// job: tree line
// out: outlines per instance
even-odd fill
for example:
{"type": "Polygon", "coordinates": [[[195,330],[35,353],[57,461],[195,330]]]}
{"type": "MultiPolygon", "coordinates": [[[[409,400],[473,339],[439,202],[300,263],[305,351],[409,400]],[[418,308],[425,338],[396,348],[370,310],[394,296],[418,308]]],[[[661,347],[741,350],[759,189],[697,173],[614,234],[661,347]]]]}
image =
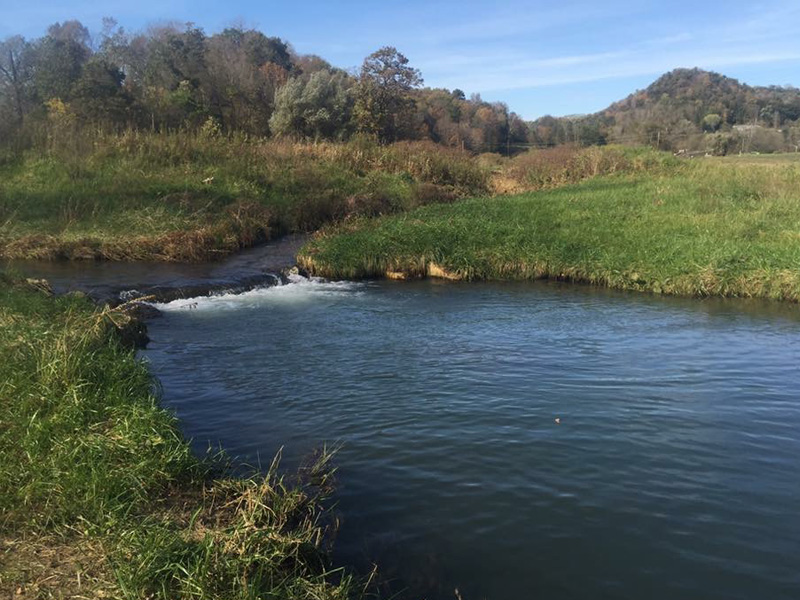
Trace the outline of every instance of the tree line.
{"type": "Polygon", "coordinates": [[[318,56],[298,54],[288,42],[253,29],[231,27],[210,36],[194,24],[153,26],[141,32],[127,32],[112,19],[104,19],[101,32],[95,36],[76,20],[52,24],[42,38],[30,40],[15,35],[0,42],[0,142],[24,148],[86,128],[110,132],[125,130],[235,132],[261,137],[285,137],[297,140],[345,140],[363,134],[385,144],[401,140],[428,140],[477,153],[490,152],[509,154],[527,147],[548,147],[566,144],[585,146],[607,144],[648,145],[667,151],[699,150],[722,154],[746,150],[774,151],[800,148],[800,90],[793,87],[752,87],[721,75],[697,69],[677,69],[598,113],[569,117],[544,116],[532,122],[525,122],[502,102],[484,102],[478,94],[467,98],[463,91],[424,87],[423,77],[395,47],[382,47],[364,59],[360,69],[349,71],[337,68],[318,56]]]}
{"type": "Polygon", "coordinates": [[[74,20],[53,24],[41,38],[29,40],[17,35],[0,41],[0,139],[26,146],[59,129],[88,128],[112,132],[133,129],[160,131],[186,130],[227,133],[239,132],[255,136],[282,136],[300,140],[344,140],[356,135],[367,135],[383,143],[423,139],[476,152],[509,152],[513,146],[528,141],[527,124],[504,104],[484,102],[477,94],[467,98],[462,91],[424,88],[422,76],[395,47],[383,47],[366,57],[359,70],[351,72],[334,67],[319,56],[298,54],[286,41],[253,29],[232,27],[210,36],[194,24],[153,26],[142,32],[127,32],[112,19],[104,19],[101,34],[93,36],[84,24],[74,20]]]}

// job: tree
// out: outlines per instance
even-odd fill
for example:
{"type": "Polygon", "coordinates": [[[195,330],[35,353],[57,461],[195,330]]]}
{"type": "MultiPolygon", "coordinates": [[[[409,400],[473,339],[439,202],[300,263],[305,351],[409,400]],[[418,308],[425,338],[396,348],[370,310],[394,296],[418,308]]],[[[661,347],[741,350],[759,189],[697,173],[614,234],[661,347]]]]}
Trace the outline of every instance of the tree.
{"type": "Polygon", "coordinates": [[[281,42],[282,53],[270,51],[274,38],[267,38],[259,32],[236,29],[227,29],[221,34],[212,36],[207,42],[206,61],[208,71],[205,89],[211,114],[220,121],[226,130],[242,130],[262,136],[268,132],[268,121],[272,111],[275,91],[289,77],[285,59],[289,56],[281,42]],[[268,58],[274,58],[279,62],[271,62],[268,58]]]}
{"type": "Polygon", "coordinates": [[[36,46],[34,71],[36,86],[40,99],[44,101],[53,98],[68,99],[74,84],[80,76],[83,67],[92,54],[89,44],[90,38],[88,30],[79,21],[67,21],[62,24],[57,23],[49,27],[47,35],[36,46]]]}
{"type": "Polygon", "coordinates": [[[423,82],[420,72],[408,66],[408,59],[394,48],[386,46],[378,50],[366,58],[361,68],[354,113],[358,129],[374,136],[383,143],[395,141],[411,129],[414,101],[411,95],[412,90],[420,86],[423,82]]]}
{"type": "Polygon", "coordinates": [[[707,132],[714,132],[718,130],[722,123],[722,117],[718,114],[714,113],[710,113],[703,118],[702,123],[703,130],[707,132]]]}
{"type": "Polygon", "coordinates": [[[27,101],[30,93],[29,89],[32,77],[31,48],[22,36],[13,36],[0,43],[0,100],[8,101],[13,107],[13,113],[18,126],[22,124],[26,110],[27,101]]]}
{"type": "Polygon", "coordinates": [[[788,144],[792,147],[795,152],[800,152],[800,119],[785,130],[788,144]]]}
{"type": "Polygon", "coordinates": [[[352,80],[346,73],[322,70],[314,72],[310,77],[295,77],[279,90],[275,99],[275,110],[270,120],[270,127],[273,133],[312,139],[342,139],[348,135],[353,103],[352,80]]]}
{"type": "Polygon", "coordinates": [[[136,53],[132,53],[131,64],[140,64],[142,71],[135,76],[143,89],[142,102],[145,109],[151,116],[151,123],[169,127],[191,124],[198,125],[206,121],[209,116],[206,105],[207,99],[203,89],[208,83],[208,73],[206,61],[206,36],[202,30],[187,24],[183,31],[174,26],[167,26],[151,30],[136,53]]]}
{"type": "Polygon", "coordinates": [[[230,45],[240,48],[244,53],[249,63],[256,68],[266,63],[274,63],[286,70],[290,70],[292,66],[291,58],[287,44],[278,37],[268,37],[256,30],[245,30],[238,28],[227,28],[220,34],[214,37],[223,39],[230,45]]]}
{"type": "Polygon", "coordinates": [[[82,73],[72,90],[73,105],[79,118],[85,122],[97,122],[109,126],[120,125],[125,121],[130,104],[130,100],[123,87],[124,75],[118,66],[99,58],[94,58],[85,65],[82,73]]]}
{"type": "Polygon", "coordinates": [[[461,105],[465,100],[453,95],[446,89],[422,89],[416,95],[416,115],[415,119],[419,135],[435,142],[453,146],[460,146],[462,137],[459,125],[462,111],[461,105]]]}
{"type": "Polygon", "coordinates": [[[297,56],[294,60],[294,65],[296,70],[305,75],[310,75],[318,71],[325,70],[330,71],[334,70],[330,63],[319,56],[311,54],[312,55],[303,55],[297,56]]]}

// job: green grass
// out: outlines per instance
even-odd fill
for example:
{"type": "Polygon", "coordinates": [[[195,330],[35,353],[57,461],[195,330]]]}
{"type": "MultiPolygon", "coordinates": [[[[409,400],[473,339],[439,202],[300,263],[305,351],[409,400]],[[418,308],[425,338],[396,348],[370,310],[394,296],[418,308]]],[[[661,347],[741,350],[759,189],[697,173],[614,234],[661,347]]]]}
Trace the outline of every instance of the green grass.
{"type": "Polygon", "coordinates": [[[477,166],[466,153],[441,148],[429,143],[401,143],[384,147],[360,139],[346,144],[302,144],[235,137],[212,137],[190,134],[146,134],[131,132],[118,136],[95,136],[89,133],[58,146],[52,146],[0,161],[0,257],[202,260],[228,253],[281,233],[314,230],[321,225],[353,215],[388,213],[488,190],[488,173],[477,166]]]}
{"type": "Polygon", "coordinates": [[[270,598],[348,599],[360,595],[351,577],[331,567],[327,558],[328,530],[325,524],[324,496],[330,491],[330,455],[323,455],[292,484],[280,474],[276,463],[265,476],[233,478],[223,462],[194,458],[172,415],[160,407],[146,366],[119,343],[116,328],[128,320],[123,312],[97,309],[82,297],[51,298],[0,276],[0,449],[0,595],[26,598],[71,597],[241,599],[270,598]]]}
{"type": "Polygon", "coordinates": [[[730,164],[753,165],[773,165],[800,164],[800,152],[792,153],[756,154],[731,155],[722,157],[708,157],[707,160],[730,164]]]}
{"type": "Polygon", "coordinates": [[[375,219],[365,219],[324,229],[301,251],[300,261],[314,273],[333,278],[440,275],[463,279],[514,279],[556,278],[618,288],[678,295],[759,297],[800,301],[800,169],[795,164],[771,168],[686,160],[651,174],[646,171],[599,177],[578,184],[511,196],[473,198],[453,204],[429,206],[404,214],[375,219]]]}

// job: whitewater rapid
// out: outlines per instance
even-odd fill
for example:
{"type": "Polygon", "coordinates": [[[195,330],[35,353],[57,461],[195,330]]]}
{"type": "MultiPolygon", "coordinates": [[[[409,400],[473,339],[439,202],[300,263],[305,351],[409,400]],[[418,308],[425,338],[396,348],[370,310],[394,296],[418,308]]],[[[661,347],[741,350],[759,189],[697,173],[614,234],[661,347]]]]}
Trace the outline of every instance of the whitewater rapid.
{"type": "Polygon", "coordinates": [[[344,295],[357,296],[364,293],[367,284],[347,281],[329,281],[315,277],[307,278],[300,275],[289,275],[287,282],[269,286],[262,286],[243,292],[224,292],[208,295],[175,300],[164,303],[151,303],[152,306],[163,312],[191,311],[219,311],[257,308],[272,304],[295,304],[313,301],[328,297],[335,297],[344,295]]]}

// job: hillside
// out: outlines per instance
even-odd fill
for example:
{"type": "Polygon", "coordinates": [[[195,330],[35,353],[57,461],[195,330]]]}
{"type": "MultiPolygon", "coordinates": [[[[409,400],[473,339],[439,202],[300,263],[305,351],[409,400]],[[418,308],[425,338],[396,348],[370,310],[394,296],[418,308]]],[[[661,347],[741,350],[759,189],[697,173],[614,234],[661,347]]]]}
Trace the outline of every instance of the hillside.
{"type": "Polygon", "coordinates": [[[669,150],[706,150],[721,154],[742,150],[776,151],[790,149],[800,143],[800,88],[772,86],[766,87],[750,86],[720,74],[696,69],[676,69],[663,75],[646,88],[635,92],[595,114],[578,117],[544,117],[532,123],[532,141],[543,146],[576,141],[586,144],[601,143],[646,144],[669,150]]]}

